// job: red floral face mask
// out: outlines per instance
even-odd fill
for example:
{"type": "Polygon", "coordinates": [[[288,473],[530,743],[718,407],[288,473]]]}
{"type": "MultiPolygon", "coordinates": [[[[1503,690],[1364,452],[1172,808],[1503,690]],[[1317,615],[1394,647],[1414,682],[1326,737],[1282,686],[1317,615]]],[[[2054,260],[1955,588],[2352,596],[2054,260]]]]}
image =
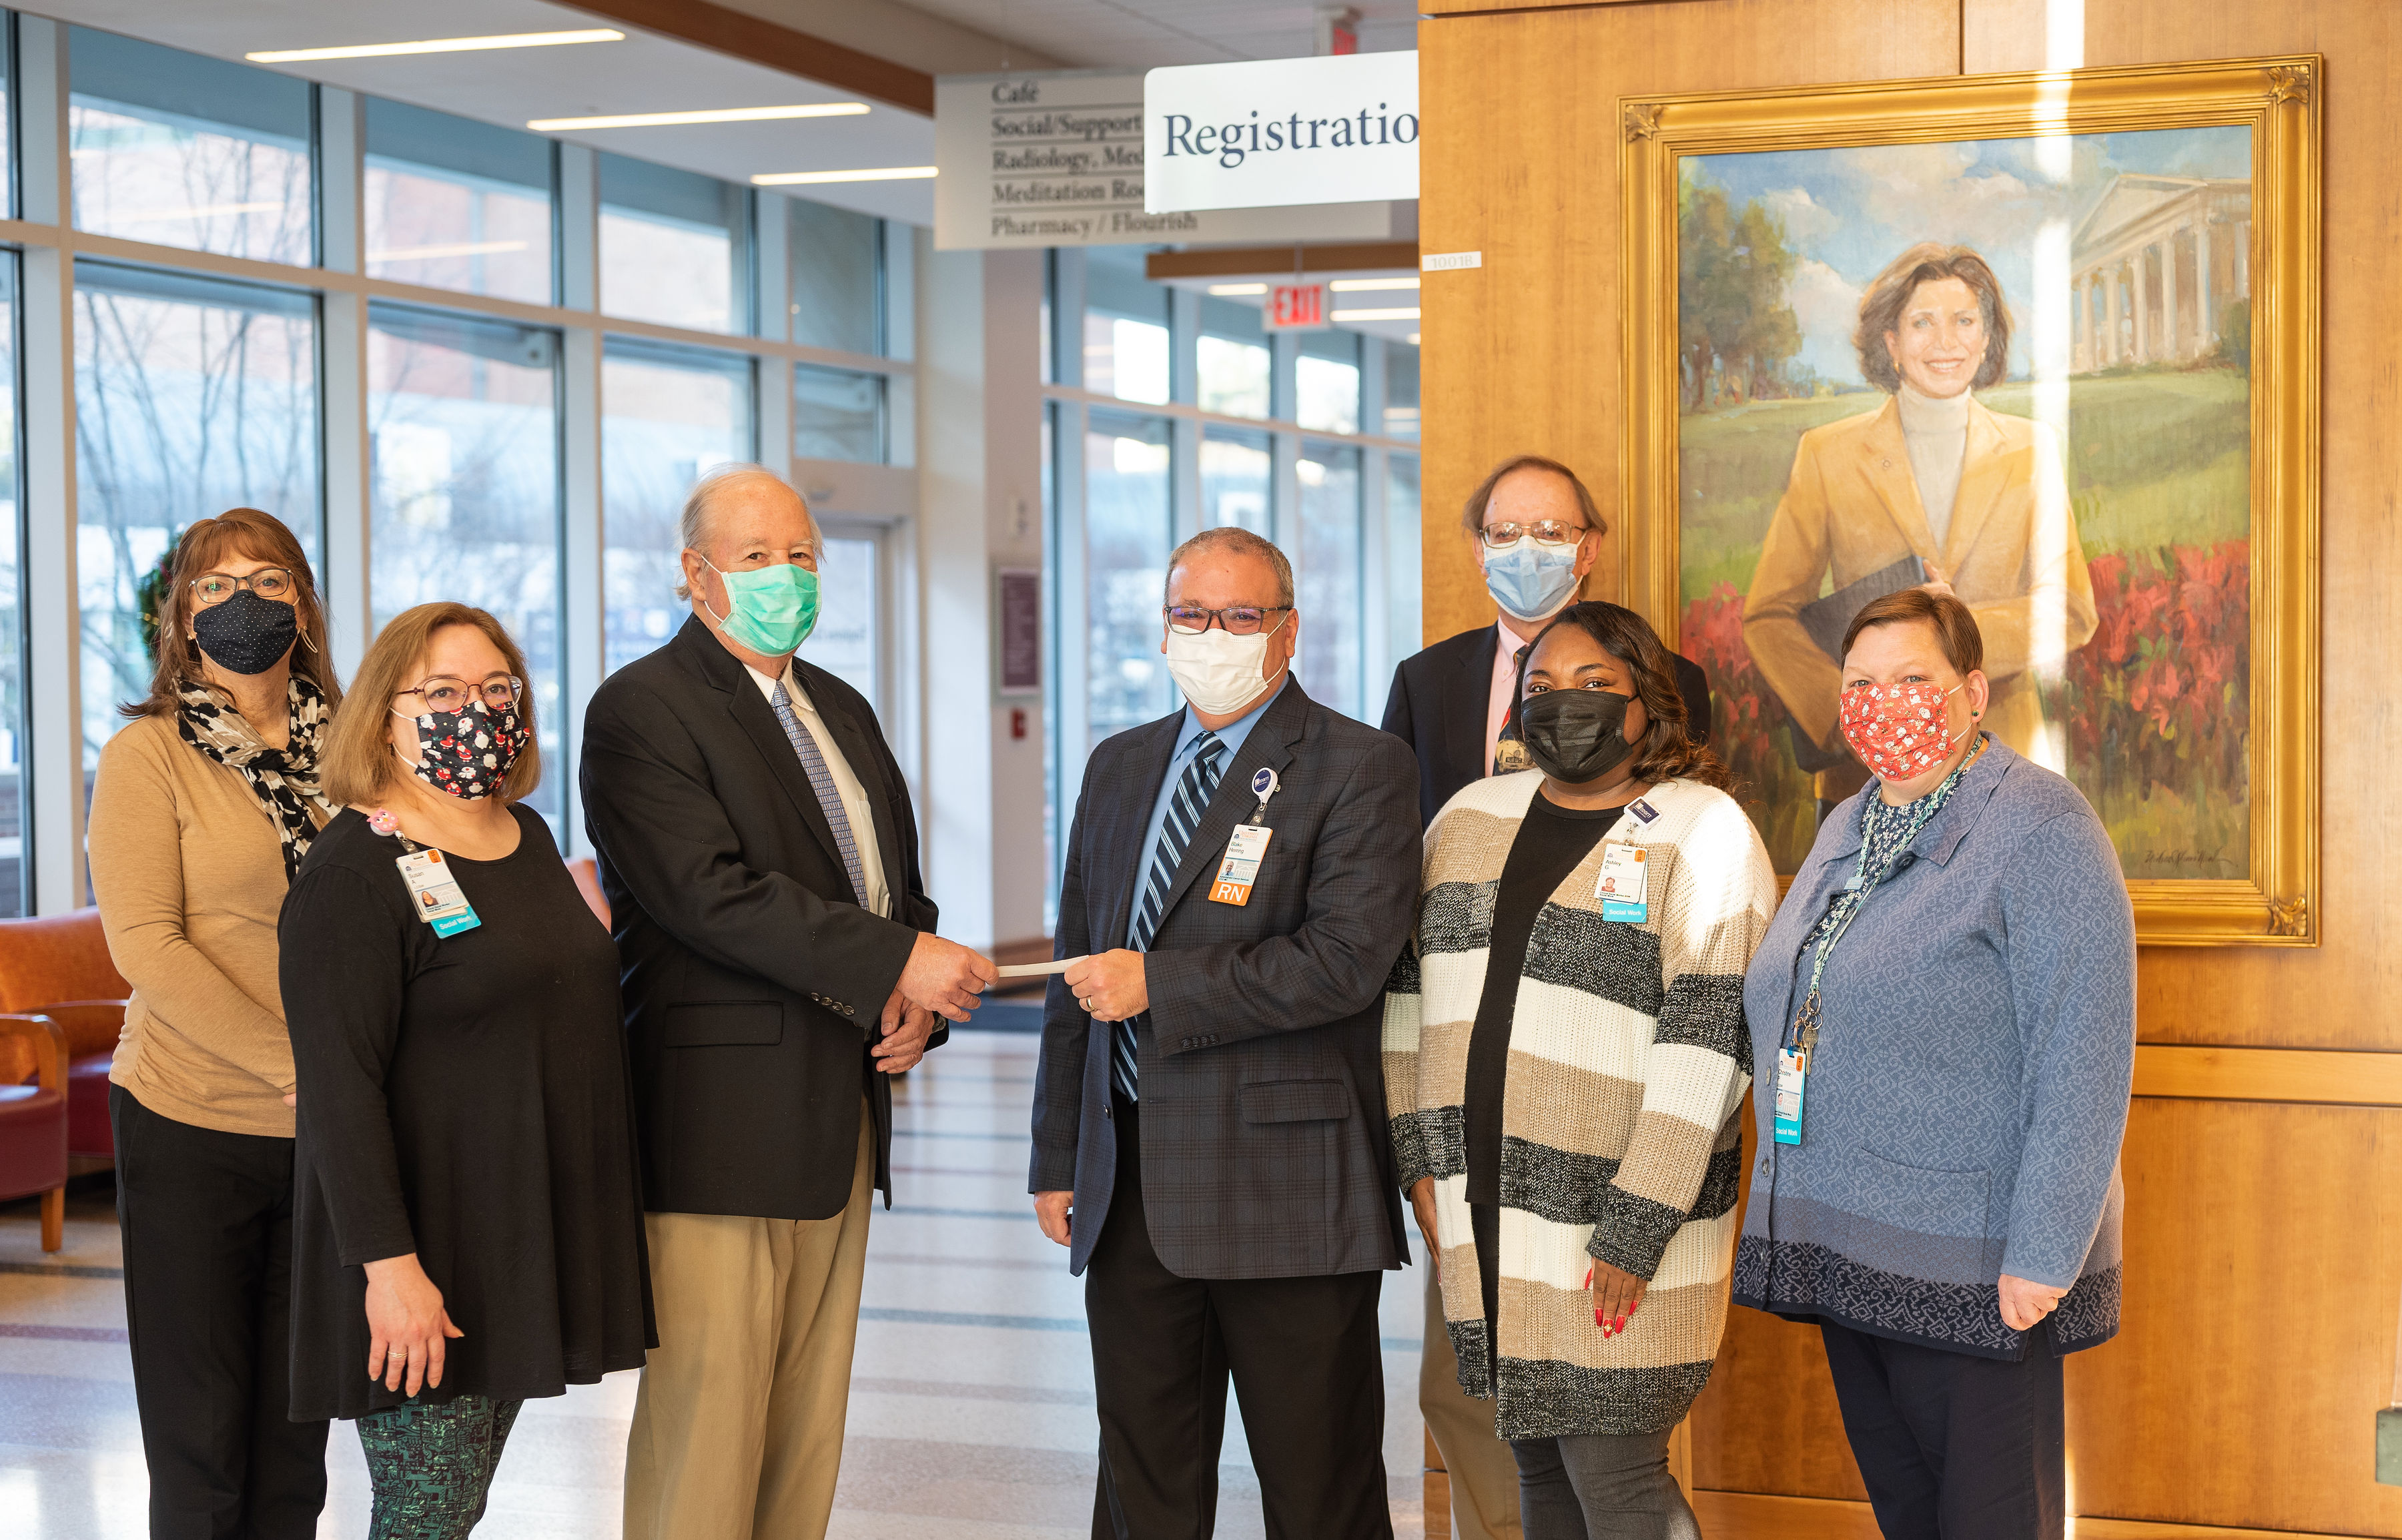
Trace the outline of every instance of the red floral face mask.
{"type": "Polygon", "coordinates": [[[1856,754],[1882,781],[1910,781],[1942,764],[1959,740],[1949,732],[1945,701],[1961,687],[1945,690],[1928,681],[1887,686],[1863,685],[1845,691],[1842,699],[1841,734],[1856,754]]]}

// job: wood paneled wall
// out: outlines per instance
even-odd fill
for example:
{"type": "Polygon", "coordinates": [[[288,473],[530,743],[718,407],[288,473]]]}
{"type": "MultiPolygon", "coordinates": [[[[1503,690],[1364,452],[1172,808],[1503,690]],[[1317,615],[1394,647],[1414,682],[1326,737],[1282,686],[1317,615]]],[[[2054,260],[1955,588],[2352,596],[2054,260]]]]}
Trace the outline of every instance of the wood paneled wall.
{"type": "MultiPolygon", "coordinates": [[[[2055,6],[2082,11],[2084,64],[2104,66],[2307,51],[2326,55],[2323,594],[2326,681],[2320,948],[2145,950],[2139,963],[2139,1033],[2144,1043],[2402,1052],[2402,913],[2386,873],[2402,844],[2402,803],[2388,791],[2387,767],[2402,760],[2401,608],[2402,367],[2384,342],[2402,323],[2402,4],[2384,0],[1703,0],[1546,7],[1540,0],[1427,0],[1420,35],[1424,141],[1421,250],[1483,252],[1483,267],[1424,277],[1426,635],[1431,641],[1492,617],[1456,521],[1464,495],[1498,458],[1532,449],[1576,465],[1615,520],[1619,446],[1618,96],[2041,68],[2055,6]]],[[[2180,1095],[2138,1097],[2123,1157],[2129,1191],[2127,1326],[2119,1340],[2070,1364],[2073,1487],[2078,1511],[2120,1519],[2402,1537],[2402,1491],[2372,1481],[2372,1415],[2389,1396],[2402,1291],[2402,1107],[2210,1099],[2208,1084],[2178,1081],[2180,1095]]],[[[1697,1487],[1820,1498],[1860,1497],[1814,1332],[1738,1310],[1713,1385],[1695,1410],[1693,1468],[1697,1487]]],[[[1588,592],[1616,598],[1616,551],[1598,564],[1588,592]]]]}

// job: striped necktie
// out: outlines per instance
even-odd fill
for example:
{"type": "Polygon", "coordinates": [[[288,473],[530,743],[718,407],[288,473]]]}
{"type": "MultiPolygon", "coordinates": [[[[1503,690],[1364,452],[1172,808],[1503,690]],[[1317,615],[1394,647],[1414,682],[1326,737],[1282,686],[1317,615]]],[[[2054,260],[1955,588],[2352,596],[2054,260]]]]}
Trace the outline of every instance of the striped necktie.
{"type": "Polygon", "coordinates": [[[859,905],[866,905],[867,886],[854,834],[831,771],[813,736],[800,720],[782,681],[779,681],[770,697],[775,715],[796,753],[824,815],[859,905]]]}
{"type": "MultiPolygon", "coordinates": [[[[1155,856],[1131,938],[1133,951],[1147,951],[1165,915],[1168,893],[1185,852],[1217,789],[1225,758],[1225,746],[1213,731],[1204,730],[1199,736],[1195,754],[1180,781],[1160,831],[1155,856]]],[[[1112,1078],[1115,1090],[1129,1102],[1137,1100],[1137,1049],[1135,1019],[1115,1023],[1112,1034],[1112,1078]]]]}

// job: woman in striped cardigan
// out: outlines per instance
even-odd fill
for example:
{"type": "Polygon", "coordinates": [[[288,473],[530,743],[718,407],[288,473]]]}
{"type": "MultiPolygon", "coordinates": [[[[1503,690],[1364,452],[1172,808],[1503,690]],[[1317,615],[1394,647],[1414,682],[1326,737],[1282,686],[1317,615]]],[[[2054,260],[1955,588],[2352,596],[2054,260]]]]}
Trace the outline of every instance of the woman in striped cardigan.
{"type": "Polygon", "coordinates": [[[1529,1540],[1684,1540],[1699,1531],[1666,1466],[1666,1439],[1707,1379],[1724,1322],[1741,1168],[1738,1114],[1751,1078],[1742,979],[1776,901],[1767,855],[1714,755],[1687,738],[1685,711],[1663,647],[1641,617],[1612,604],[1573,606],[1538,638],[1522,666],[1517,727],[1537,769],[1470,783],[1441,811],[1427,836],[1415,942],[1399,962],[1388,994],[1383,1053],[1399,1171],[1437,1264],[1463,1388],[1496,1401],[1496,1426],[1520,1464],[1524,1526],[1529,1540]]]}

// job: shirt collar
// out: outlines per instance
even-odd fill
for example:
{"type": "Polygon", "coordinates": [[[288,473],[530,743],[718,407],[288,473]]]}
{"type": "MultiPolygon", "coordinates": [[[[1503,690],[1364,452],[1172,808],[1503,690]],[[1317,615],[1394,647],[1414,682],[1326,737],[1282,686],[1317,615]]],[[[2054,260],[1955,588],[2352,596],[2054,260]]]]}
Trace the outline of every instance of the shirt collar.
{"type": "MultiPolygon", "coordinates": [[[[1225,747],[1229,763],[1236,754],[1263,714],[1291,684],[1291,667],[1288,664],[1283,681],[1259,704],[1235,722],[1214,730],[1217,736],[1225,747]]],[[[1195,751],[1199,736],[1205,729],[1188,704],[1180,730],[1175,760],[1190,759],[1195,751]]]]}

